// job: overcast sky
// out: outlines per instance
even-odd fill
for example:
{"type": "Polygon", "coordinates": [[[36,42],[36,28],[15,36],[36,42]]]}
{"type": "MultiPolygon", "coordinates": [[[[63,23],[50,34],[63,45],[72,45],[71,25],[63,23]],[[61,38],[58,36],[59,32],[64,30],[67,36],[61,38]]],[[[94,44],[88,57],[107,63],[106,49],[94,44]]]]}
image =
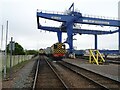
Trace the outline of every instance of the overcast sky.
{"type": "MultiPolygon", "coordinates": [[[[75,8],[75,9],[80,10],[81,13],[85,14],[101,16],[112,17],[118,17],[118,1],[120,0],[1,0],[0,3],[0,37],[1,35],[1,25],[5,26],[4,27],[4,38],[3,45],[2,49],[4,49],[5,39],[6,21],[8,20],[9,21],[9,25],[8,42],[10,41],[10,37],[13,37],[15,41],[22,45],[24,48],[25,49],[34,49],[45,48],[50,46],[58,41],[57,38],[57,34],[52,32],[47,32],[37,29],[36,12],[37,9],[51,11],[56,11],[63,12],[68,9],[70,5],[74,2],[75,8]]],[[[106,35],[98,36],[98,48],[101,49],[118,49],[118,33],[111,35],[106,35]]],[[[73,37],[77,39],[78,40],[74,41],[74,46],[78,48],[76,49],[89,49],[94,48],[94,36],[92,35],[77,35],[73,37]]],[[[59,26],[59,24],[55,22],[45,20],[41,19],[40,23],[43,25],[55,26],[59,26]]],[[[110,29],[114,29],[116,28],[105,27],[107,28],[99,27],[97,27],[103,29],[101,30],[110,29]]],[[[65,40],[66,36],[66,34],[63,34],[63,41],[65,40]]],[[[88,26],[86,27],[90,28],[90,26],[88,26]]]]}

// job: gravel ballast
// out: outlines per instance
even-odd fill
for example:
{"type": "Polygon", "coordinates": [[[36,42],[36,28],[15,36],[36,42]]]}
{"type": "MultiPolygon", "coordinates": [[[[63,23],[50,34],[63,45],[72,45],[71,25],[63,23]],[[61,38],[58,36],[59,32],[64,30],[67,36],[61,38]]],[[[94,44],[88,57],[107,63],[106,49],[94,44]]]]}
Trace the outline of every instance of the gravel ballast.
{"type": "Polygon", "coordinates": [[[3,88],[19,88],[17,89],[22,88],[30,88],[32,84],[33,80],[32,76],[31,75],[32,70],[35,63],[38,58],[37,56],[36,58],[34,58],[32,59],[19,70],[15,73],[12,73],[12,79],[7,81],[3,81],[3,88]]]}

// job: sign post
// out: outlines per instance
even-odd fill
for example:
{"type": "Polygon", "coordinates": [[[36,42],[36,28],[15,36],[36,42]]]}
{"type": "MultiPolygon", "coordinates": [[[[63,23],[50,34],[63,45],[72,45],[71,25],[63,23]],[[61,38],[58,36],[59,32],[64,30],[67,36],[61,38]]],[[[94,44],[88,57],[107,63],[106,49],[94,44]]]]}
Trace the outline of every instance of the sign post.
{"type": "Polygon", "coordinates": [[[11,80],[12,68],[12,51],[14,51],[15,47],[15,43],[13,41],[13,37],[11,37],[11,40],[9,45],[10,55],[10,78],[11,80]]]}

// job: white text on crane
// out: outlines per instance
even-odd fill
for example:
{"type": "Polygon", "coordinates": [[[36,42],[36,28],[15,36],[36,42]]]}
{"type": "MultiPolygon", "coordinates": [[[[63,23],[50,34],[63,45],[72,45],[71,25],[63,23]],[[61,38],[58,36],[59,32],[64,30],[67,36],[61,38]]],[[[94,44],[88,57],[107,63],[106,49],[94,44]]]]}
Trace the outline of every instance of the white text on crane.
{"type": "Polygon", "coordinates": [[[61,18],[62,17],[53,16],[50,18],[60,20],[61,18]]]}
{"type": "Polygon", "coordinates": [[[94,20],[85,20],[87,19],[83,20],[83,22],[91,23],[100,24],[108,24],[109,26],[109,22],[102,21],[94,20]]]}

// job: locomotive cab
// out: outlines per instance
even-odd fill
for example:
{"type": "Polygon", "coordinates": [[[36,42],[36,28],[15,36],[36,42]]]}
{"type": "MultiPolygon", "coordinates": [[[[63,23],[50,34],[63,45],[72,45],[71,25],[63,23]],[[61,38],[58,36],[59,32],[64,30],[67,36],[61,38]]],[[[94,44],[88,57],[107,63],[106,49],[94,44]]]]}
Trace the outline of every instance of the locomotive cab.
{"type": "Polygon", "coordinates": [[[39,49],[39,55],[45,55],[45,53],[44,49],[40,48],[42,49],[39,49]]]}
{"type": "Polygon", "coordinates": [[[59,59],[59,60],[63,58],[64,57],[66,52],[65,45],[64,43],[58,43],[54,44],[51,48],[52,50],[52,54],[55,59],[59,59]]]}

